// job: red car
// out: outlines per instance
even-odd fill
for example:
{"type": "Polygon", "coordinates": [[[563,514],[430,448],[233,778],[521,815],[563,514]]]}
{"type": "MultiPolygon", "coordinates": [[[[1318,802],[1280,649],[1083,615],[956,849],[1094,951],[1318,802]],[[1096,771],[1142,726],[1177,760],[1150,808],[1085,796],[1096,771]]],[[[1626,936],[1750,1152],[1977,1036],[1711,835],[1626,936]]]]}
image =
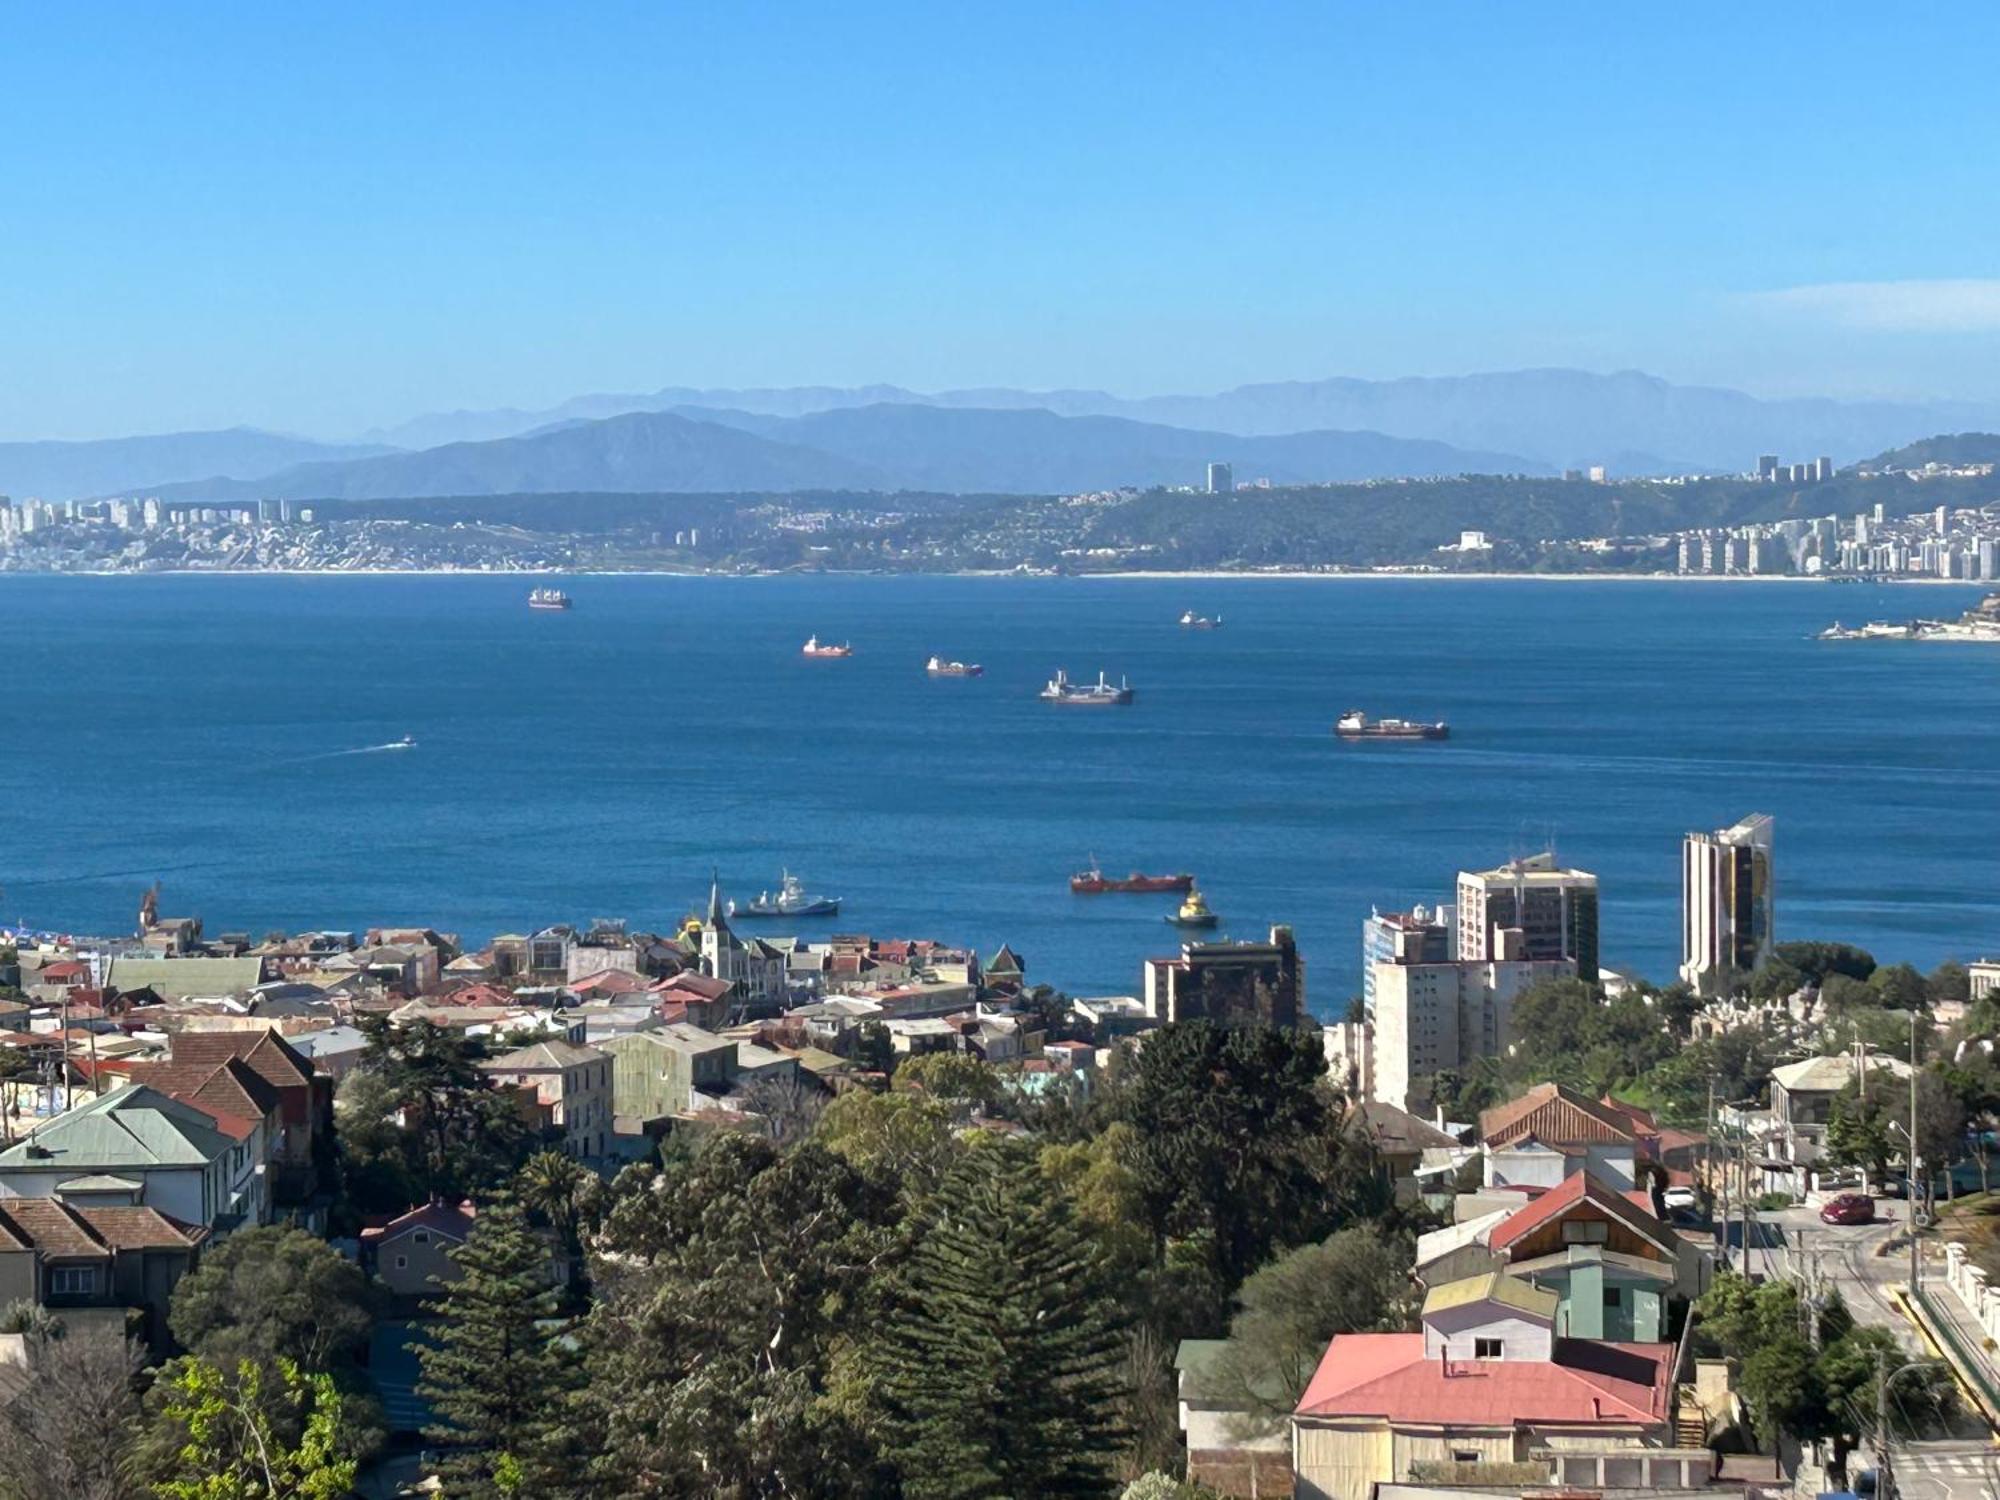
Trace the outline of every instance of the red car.
{"type": "Polygon", "coordinates": [[[1819,1216],[1823,1222],[1832,1225],[1859,1225],[1873,1222],[1875,1215],[1875,1202],[1871,1196],[1849,1193],[1837,1196],[1826,1203],[1822,1208],[1819,1216]]]}

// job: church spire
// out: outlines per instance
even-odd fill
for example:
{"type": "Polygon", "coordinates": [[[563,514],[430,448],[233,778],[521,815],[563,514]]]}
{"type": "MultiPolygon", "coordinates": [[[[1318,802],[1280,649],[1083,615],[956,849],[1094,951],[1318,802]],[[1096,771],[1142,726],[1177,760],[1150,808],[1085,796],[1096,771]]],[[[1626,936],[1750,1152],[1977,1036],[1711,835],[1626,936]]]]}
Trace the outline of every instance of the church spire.
{"type": "Polygon", "coordinates": [[[706,925],[711,929],[719,929],[725,925],[719,886],[719,873],[712,868],[711,886],[706,925]]]}

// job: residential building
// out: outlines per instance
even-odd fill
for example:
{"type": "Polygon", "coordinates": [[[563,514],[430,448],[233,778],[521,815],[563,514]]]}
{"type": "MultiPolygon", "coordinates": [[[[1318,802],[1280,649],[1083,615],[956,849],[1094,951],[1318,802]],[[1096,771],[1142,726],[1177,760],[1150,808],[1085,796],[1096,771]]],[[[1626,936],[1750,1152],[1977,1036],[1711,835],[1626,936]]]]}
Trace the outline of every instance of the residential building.
{"type": "Polygon", "coordinates": [[[1606,1343],[1562,1337],[1556,1331],[1559,1297],[1512,1276],[1493,1272],[1432,1287],[1424,1300],[1421,1333],[1336,1334],[1292,1415],[1294,1493],[1306,1500],[1371,1500],[1376,1485],[1407,1479],[1418,1464],[1472,1466],[1523,1463],[1543,1448],[1594,1445],[1635,1449],[1663,1444],[1673,1429],[1674,1346],[1654,1342],[1606,1343]]]}
{"type": "Polygon", "coordinates": [[[106,980],[107,987],[122,993],[149,988],[166,1000],[182,1000],[192,997],[223,997],[245,993],[270,977],[265,959],[255,955],[238,957],[135,957],[119,956],[112,958],[106,980]]]}
{"type": "MultiPolygon", "coordinates": [[[[1489,961],[1454,961],[1431,963],[1378,962],[1369,969],[1374,1003],[1369,1031],[1368,1096],[1404,1108],[1419,1106],[1429,1099],[1431,1079],[1442,1070],[1463,1071],[1481,1058],[1500,1055],[1512,1038],[1511,1016],[1514,999],[1537,982],[1575,976],[1577,966],[1569,959],[1538,961],[1509,956],[1489,961]]],[[[1508,956],[1520,951],[1522,934],[1514,928],[1496,932],[1497,951],[1508,956]]]]}
{"type": "Polygon", "coordinates": [[[1143,997],[1148,1014],[1161,1024],[1203,1018],[1222,1023],[1258,1023],[1289,1028],[1307,1023],[1304,966],[1289,926],[1272,926],[1268,942],[1185,942],[1179,957],[1148,959],[1143,970],[1143,997]]]}
{"type": "Polygon", "coordinates": [[[257,1204],[242,1184],[262,1167],[249,1159],[249,1145],[223,1132],[212,1115],[144,1085],[129,1084],[104,1094],[37,1127],[29,1137],[0,1152],[0,1198],[48,1198],[153,1208],[182,1223],[224,1232],[254,1218],[257,1204]]]}
{"type": "MultiPolygon", "coordinates": [[[[1216,1378],[1216,1367],[1230,1343],[1225,1339],[1185,1339],[1177,1347],[1175,1363],[1179,1425],[1187,1452],[1186,1479],[1232,1497],[1280,1497],[1292,1494],[1290,1430],[1285,1418],[1253,1417],[1251,1404],[1216,1378]]],[[[1290,1392],[1259,1392],[1275,1404],[1287,1400],[1290,1392]]]]}
{"type": "Polygon", "coordinates": [[[1520,859],[1485,872],[1461,872],[1458,878],[1456,910],[1457,956],[1460,960],[1487,961],[1500,956],[1499,931],[1518,928],[1523,936],[1516,957],[1540,961],[1567,959],[1575,964],[1577,976],[1594,984],[1598,973],[1598,880],[1593,873],[1561,866],[1552,851],[1520,859]]]}
{"type": "Polygon", "coordinates": [[[1438,963],[1453,959],[1450,906],[1434,911],[1420,904],[1408,912],[1383,913],[1376,909],[1362,922],[1362,963],[1364,1014],[1372,1020],[1374,1013],[1374,965],[1380,962],[1409,963],[1438,963]]]}
{"type": "Polygon", "coordinates": [[[440,1288],[456,1280],[461,1273],[450,1253],[468,1239],[476,1218],[476,1205],[469,1200],[458,1204],[431,1202],[377,1224],[365,1225],[360,1234],[362,1263],[394,1297],[413,1300],[434,1296],[440,1288]]]}
{"type": "Polygon", "coordinates": [[[1706,998],[1734,992],[1745,978],[1771,955],[1774,943],[1775,884],[1773,863],[1774,819],[1766,814],[1753,814],[1715,833],[1688,833],[1683,846],[1683,955],[1679,975],[1706,998]]]}
{"type": "Polygon", "coordinates": [[[1586,1171],[1621,1192],[1637,1186],[1640,1143],[1629,1118],[1612,1108],[1553,1083],[1545,1083],[1506,1103],[1481,1113],[1479,1124],[1487,1186],[1556,1187],[1575,1172],[1586,1171]]]}
{"type": "MultiPolygon", "coordinates": [[[[1814,1169],[1824,1156],[1826,1133],[1835,1099],[1864,1073],[1854,1052],[1844,1052],[1831,1056],[1807,1058],[1771,1070],[1770,1111],[1772,1137],[1766,1144],[1765,1159],[1785,1162],[1807,1170],[1814,1169]]],[[[1907,1082],[1910,1072],[1909,1063],[1889,1053],[1866,1053],[1866,1072],[1872,1077],[1907,1082]]]]}
{"type": "MultiPolygon", "coordinates": [[[[275,1094],[279,1105],[270,1154],[273,1202],[283,1205],[299,1205],[320,1189],[319,1164],[331,1146],[333,1126],[333,1078],[318,1071],[314,1061],[276,1031],[275,1030],[183,1031],[171,1037],[168,1062],[176,1069],[214,1072],[232,1064],[248,1070],[275,1094]]],[[[355,1028],[342,1028],[360,1038],[355,1028]]]]}
{"type": "Polygon", "coordinates": [[[1211,494],[1231,494],[1235,489],[1232,465],[1226,462],[1211,462],[1207,465],[1206,476],[1206,491],[1211,494]]]}
{"type": "Polygon", "coordinates": [[[737,1072],[737,1042],[685,1023],[669,1023],[655,1029],[607,1039],[599,1050],[611,1059],[613,1109],[619,1122],[636,1122],[688,1114],[696,1108],[699,1094],[722,1095],[733,1085],[737,1072]]]}
{"type": "Polygon", "coordinates": [[[1398,1203],[1412,1203],[1418,1195],[1418,1175],[1427,1158],[1448,1162],[1461,1153],[1458,1140],[1392,1103],[1366,1099],[1350,1108],[1343,1125],[1343,1134],[1367,1145],[1374,1157],[1379,1172],[1390,1185],[1398,1203]]]}
{"type": "Polygon", "coordinates": [[[1711,1262],[1709,1247],[1687,1240],[1640,1202],[1641,1192],[1622,1193],[1581,1171],[1518,1207],[1498,1210],[1418,1237],[1416,1276],[1428,1286],[1500,1270],[1554,1293],[1558,1299],[1556,1332],[1570,1337],[1652,1342],[1668,1337],[1671,1303],[1690,1300],[1706,1289],[1711,1262]]]}
{"type": "Polygon", "coordinates": [[[537,1041],[479,1064],[479,1068],[494,1084],[532,1092],[538,1113],[548,1126],[560,1132],[560,1149],[581,1161],[602,1158],[609,1152],[612,1127],[612,1059],[606,1052],[559,1039],[537,1041]]]}
{"type": "Polygon", "coordinates": [[[0,1200],[0,1306],[20,1302],[57,1312],[74,1325],[86,1311],[102,1310],[111,1326],[123,1333],[128,1312],[140,1314],[142,1338],[159,1354],[171,1344],[166,1323],[172,1293],[179,1280],[193,1268],[208,1231],[145,1206],[76,1204],[57,1198],[19,1197],[0,1200]]]}

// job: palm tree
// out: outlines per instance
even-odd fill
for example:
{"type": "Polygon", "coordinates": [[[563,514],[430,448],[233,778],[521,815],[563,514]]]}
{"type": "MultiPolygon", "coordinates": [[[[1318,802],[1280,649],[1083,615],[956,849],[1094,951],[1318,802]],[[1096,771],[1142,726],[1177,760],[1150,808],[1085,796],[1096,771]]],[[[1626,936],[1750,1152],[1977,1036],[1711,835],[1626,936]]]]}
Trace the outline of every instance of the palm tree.
{"type": "Polygon", "coordinates": [[[517,1199],[556,1232],[567,1266],[567,1288],[572,1295],[581,1294],[585,1285],[582,1231],[585,1214],[602,1186],[595,1174],[571,1157],[555,1150],[543,1150],[528,1158],[516,1174],[513,1186],[517,1199]]]}

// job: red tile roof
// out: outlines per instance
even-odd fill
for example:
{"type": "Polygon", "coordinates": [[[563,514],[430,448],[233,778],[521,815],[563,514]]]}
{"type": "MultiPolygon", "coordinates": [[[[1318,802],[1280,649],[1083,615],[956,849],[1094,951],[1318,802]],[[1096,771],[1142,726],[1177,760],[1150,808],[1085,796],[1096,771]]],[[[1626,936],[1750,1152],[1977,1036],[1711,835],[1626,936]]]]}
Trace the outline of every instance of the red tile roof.
{"type": "Polygon", "coordinates": [[[1554,1361],[1447,1361],[1424,1358],[1424,1334],[1339,1334],[1331,1340],[1295,1412],[1301,1417],[1382,1417],[1393,1423],[1501,1427],[1534,1424],[1628,1426],[1664,1423],[1668,1410],[1672,1349],[1670,1344],[1615,1344],[1559,1339],[1554,1361]]]}
{"type": "Polygon", "coordinates": [[[240,1059],[257,1076],[276,1088],[310,1087],[315,1073],[312,1063],[274,1031],[266,1028],[253,1031],[177,1032],[170,1044],[170,1055],[173,1062],[217,1067],[230,1058],[240,1059]]]}
{"type": "Polygon", "coordinates": [[[1503,1250],[1547,1224],[1587,1205],[1602,1209],[1603,1215],[1619,1222],[1643,1238],[1672,1253],[1676,1242],[1674,1233],[1631,1197],[1621,1193],[1580,1171],[1570,1174],[1561,1185],[1549,1190],[1496,1226],[1487,1238],[1490,1249],[1503,1250]]]}
{"type": "Polygon", "coordinates": [[[468,1237],[477,1213],[476,1205],[470,1199],[458,1204],[433,1202],[422,1205],[380,1223],[368,1225],[361,1230],[360,1238],[367,1243],[378,1243],[397,1238],[413,1230],[425,1229],[462,1241],[468,1237]]]}
{"type": "Polygon", "coordinates": [[[1531,1088],[1521,1097],[1480,1113],[1480,1137],[1488,1148],[1501,1148],[1530,1137],[1552,1146],[1635,1143],[1630,1120],[1616,1111],[1552,1082],[1531,1088]]]}

